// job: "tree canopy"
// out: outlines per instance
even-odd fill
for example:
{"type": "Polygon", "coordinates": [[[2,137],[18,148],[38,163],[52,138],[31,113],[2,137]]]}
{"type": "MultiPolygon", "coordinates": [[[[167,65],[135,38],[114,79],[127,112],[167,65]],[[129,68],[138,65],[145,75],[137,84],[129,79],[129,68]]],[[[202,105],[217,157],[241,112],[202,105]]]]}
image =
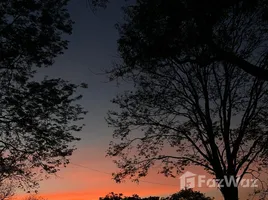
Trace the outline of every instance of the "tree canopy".
{"type": "Polygon", "coordinates": [[[81,130],[82,125],[75,123],[81,119],[86,112],[80,105],[75,102],[82,97],[76,93],[77,89],[86,86],[85,84],[77,85],[68,82],[61,79],[49,79],[47,76],[44,80],[38,81],[33,79],[37,69],[41,67],[48,67],[52,65],[56,56],[62,54],[67,47],[68,42],[64,37],[65,34],[71,34],[72,30],[72,22],[66,8],[68,0],[48,0],[44,1],[34,0],[1,0],[0,5],[0,109],[0,181],[11,179],[19,182],[21,187],[30,188],[37,186],[38,181],[45,177],[40,175],[41,172],[45,175],[56,173],[60,166],[68,164],[69,160],[68,158],[75,149],[73,142],[80,139],[72,135],[73,133],[81,130]]]}
{"type": "MultiPolygon", "coordinates": [[[[146,59],[162,56],[177,56],[178,52],[184,56],[180,58],[180,62],[187,62],[198,63],[205,65],[217,61],[230,63],[259,78],[268,81],[268,67],[266,62],[267,52],[266,42],[267,40],[267,9],[268,2],[264,0],[250,1],[252,0],[222,1],[216,1],[206,0],[200,1],[196,0],[186,1],[178,1],[174,0],[166,1],[155,1],[151,0],[147,1],[137,0],[135,5],[141,5],[142,9],[138,10],[136,6],[131,5],[126,7],[127,12],[132,12],[132,20],[136,22],[135,31],[132,32],[132,41],[137,42],[137,48],[141,42],[143,47],[139,55],[146,59]],[[233,42],[232,37],[242,31],[244,39],[238,38],[240,45],[236,45],[236,49],[232,48],[233,42]],[[202,48],[207,50],[201,55],[195,56],[189,55],[189,52],[195,51],[198,48],[202,48]],[[254,49],[254,53],[249,56],[245,57],[244,53],[244,49],[249,47],[254,49]],[[244,24],[238,24],[237,20],[242,18],[245,19],[244,24]],[[151,38],[149,43],[142,42],[142,38],[151,38]],[[221,30],[219,35],[217,31],[221,30]]],[[[102,7],[106,7],[109,1],[105,0],[88,0],[94,8],[102,7]]],[[[131,31],[131,26],[128,30],[131,31]]]]}
{"type": "Polygon", "coordinates": [[[166,200],[212,200],[215,198],[208,197],[206,196],[202,193],[198,191],[194,191],[191,189],[184,189],[179,192],[171,195],[170,197],[166,198],[166,200]]]}

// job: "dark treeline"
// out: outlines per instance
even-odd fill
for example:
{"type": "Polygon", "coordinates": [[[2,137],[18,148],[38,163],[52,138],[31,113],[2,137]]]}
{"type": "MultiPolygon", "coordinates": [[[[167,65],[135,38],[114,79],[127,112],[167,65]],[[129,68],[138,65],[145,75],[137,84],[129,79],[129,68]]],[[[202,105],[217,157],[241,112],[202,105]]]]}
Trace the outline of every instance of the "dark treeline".
{"type": "Polygon", "coordinates": [[[172,195],[165,197],[152,196],[143,198],[136,194],[135,194],[131,196],[124,196],[122,193],[118,194],[112,192],[108,194],[104,197],[100,197],[99,200],[212,200],[214,199],[206,196],[202,193],[198,191],[194,191],[191,189],[184,189],[180,191],[180,192],[172,194],[172,195]]]}

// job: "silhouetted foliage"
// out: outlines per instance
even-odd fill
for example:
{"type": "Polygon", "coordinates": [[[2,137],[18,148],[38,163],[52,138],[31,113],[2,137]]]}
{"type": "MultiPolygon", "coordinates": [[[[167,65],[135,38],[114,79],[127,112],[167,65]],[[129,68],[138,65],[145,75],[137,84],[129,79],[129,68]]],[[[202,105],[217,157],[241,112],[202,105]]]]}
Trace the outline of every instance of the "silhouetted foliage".
{"type": "Polygon", "coordinates": [[[15,184],[11,183],[13,182],[4,181],[6,182],[2,182],[0,186],[0,200],[8,200],[12,199],[12,198],[15,194],[15,184]]]}
{"type": "MultiPolygon", "coordinates": [[[[117,96],[112,102],[118,105],[120,110],[109,112],[108,122],[110,126],[115,127],[114,138],[119,140],[111,143],[108,155],[118,157],[116,163],[121,171],[115,175],[115,180],[119,182],[127,176],[136,180],[147,175],[150,168],[157,162],[161,162],[163,167],[161,172],[167,176],[175,176],[184,170],[186,166],[193,165],[201,166],[218,179],[224,180],[238,177],[243,178],[246,173],[258,172],[267,166],[268,121],[267,120],[268,84],[258,76],[251,76],[246,69],[241,69],[240,60],[246,66],[253,63],[259,69],[267,69],[267,22],[265,17],[266,1],[254,1],[253,5],[249,6],[246,1],[239,1],[235,4],[228,5],[222,10],[222,2],[214,2],[216,14],[208,4],[200,5],[195,1],[166,1],[140,0],[134,5],[125,8],[125,22],[117,27],[121,36],[118,42],[118,50],[122,59],[122,63],[118,63],[109,73],[110,80],[133,83],[134,89],[117,96]],[[165,151],[171,147],[173,152],[165,151]]],[[[225,199],[238,199],[238,187],[220,187],[225,199]]]]}
{"type": "Polygon", "coordinates": [[[165,199],[168,200],[213,200],[214,198],[207,197],[202,193],[198,191],[194,191],[191,189],[184,189],[179,192],[174,194],[167,198],[165,199]]]}
{"type": "Polygon", "coordinates": [[[93,9],[100,8],[106,8],[108,3],[111,1],[107,0],[86,0],[89,4],[90,5],[91,5],[93,9]]]}
{"type": "Polygon", "coordinates": [[[163,198],[155,196],[152,196],[148,197],[142,198],[142,200],[162,200],[163,198]]]}
{"type": "Polygon", "coordinates": [[[167,197],[163,197],[153,196],[142,198],[137,195],[133,195],[129,197],[122,194],[120,194],[110,193],[103,198],[99,198],[99,200],[213,200],[213,198],[207,197],[204,194],[197,191],[193,191],[192,189],[184,189],[179,192],[174,194],[167,197]]]}
{"type": "Polygon", "coordinates": [[[118,194],[112,192],[108,194],[104,197],[101,197],[98,199],[103,200],[110,200],[108,199],[113,200],[111,199],[116,200],[122,200],[124,198],[122,193],[118,194]]]}
{"type": "Polygon", "coordinates": [[[39,174],[44,172],[45,175],[56,173],[61,165],[65,165],[69,162],[68,158],[72,153],[75,148],[69,144],[79,139],[71,135],[73,132],[80,131],[82,126],[76,124],[85,113],[81,106],[75,103],[82,96],[74,94],[79,87],[85,87],[86,84],[76,85],[60,79],[50,79],[46,78],[42,81],[37,81],[33,79],[36,70],[40,67],[47,67],[53,64],[55,57],[63,52],[67,47],[68,42],[63,38],[63,34],[71,34],[72,28],[72,22],[65,7],[69,0],[48,0],[44,1],[34,0],[23,1],[19,0],[1,0],[0,5],[0,114],[0,181],[8,179],[12,179],[19,182],[19,186],[27,187],[31,188],[37,186],[38,181],[41,180],[39,174]]]}
{"type": "MultiPolygon", "coordinates": [[[[267,39],[268,0],[239,0],[235,1],[231,0],[221,0],[217,1],[205,0],[192,0],[184,1],[172,0],[166,1],[162,0],[158,1],[150,0],[149,1],[137,0],[137,6],[129,6],[124,10],[127,14],[126,21],[130,20],[134,23],[125,26],[123,31],[128,31],[129,37],[124,38],[128,42],[133,43],[133,47],[137,48],[142,47],[136,54],[132,62],[136,62],[150,60],[166,56],[178,59],[179,63],[194,63],[204,65],[211,64],[216,61],[230,63],[263,80],[268,80],[267,51],[266,43],[267,39]],[[247,53],[249,47],[253,49],[247,53]],[[202,52],[197,53],[201,48],[202,52]],[[233,43],[237,43],[234,48],[233,43]],[[137,57],[139,61],[136,61],[137,57]]],[[[105,7],[110,1],[99,0],[89,0],[94,7],[105,7]]]]}
{"type": "MultiPolygon", "coordinates": [[[[53,62],[53,58],[62,53],[67,47],[68,42],[61,37],[63,33],[70,34],[72,30],[72,22],[66,9],[65,6],[69,0],[51,0],[43,1],[31,0],[27,1],[15,0],[2,0],[0,4],[0,46],[1,44],[0,53],[0,69],[9,69],[9,71],[13,70],[13,74],[18,76],[17,78],[25,79],[23,75],[28,75],[32,70],[33,65],[38,67],[51,65],[53,62]],[[20,73],[14,73],[16,69],[20,73]]],[[[1,72],[1,77],[5,77],[1,72]]]]}
{"type": "Polygon", "coordinates": [[[112,192],[108,194],[104,197],[100,197],[99,200],[140,200],[141,198],[137,195],[135,194],[129,197],[125,196],[121,193],[117,194],[112,192]]]}
{"type": "Polygon", "coordinates": [[[36,194],[31,194],[27,196],[22,200],[47,200],[47,198],[45,198],[36,194]]]}

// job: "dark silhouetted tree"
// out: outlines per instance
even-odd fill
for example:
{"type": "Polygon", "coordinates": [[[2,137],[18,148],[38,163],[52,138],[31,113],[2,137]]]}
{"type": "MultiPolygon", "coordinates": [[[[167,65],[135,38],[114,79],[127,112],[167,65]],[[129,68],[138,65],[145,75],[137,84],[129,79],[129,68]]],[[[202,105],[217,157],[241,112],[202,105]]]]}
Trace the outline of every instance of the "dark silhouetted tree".
{"type": "Polygon", "coordinates": [[[47,198],[45,198],[36,194],[31,194],[27,196],[22,200],[47,200],[47,198]]]}
{"type": "Polygon", "coordinates": [[[12,179],[19,182],[19,186],[26,188],[31,188],[37,186],[38,181],[50,174],[54,174],[58,171],[60,166],[68,164],[69,160],[68,158],[75,149],[71,144],[79,138],[72,136],[72,132],[80,131],[82,126],[76,123],[86,113],[80,105],[75,103],[81,96],[75,94],[77,89],[81,87],[85,87],[86,84],[76,85],[60,79],[50,79],[46,78],[40,82],[33,79],[36,71],[41,67],[47,67],[52,65],[56,56],[62,54],[67,47],[68,42],[63,38],[63,34],[71,34],[72,28],[72,22],[65,7],[69,0],[48,0],[44,1],[34,0],[2,0],[0,3],[0,181],[8,179],[12,179]],[[41,172],[46,176],[39,176],[41,172]]]}
{"type": "Polygon", "coordinates": [[[100,197],[99,200],[140,200],[141,198],[137,195],[135,194],[129,197],[123,195],[122,193],[118,194],[112,192],[108,194],[104,197],[100,197]]]}
{"type": "Polygon", "coordinates": [[[15,194],[15,184],[11,183],[13,182],[8,182],[6,181],[2,183],[1,182],[0,189],[0,200],[8,200],[12,199],[12,198],[15,194]]]}
{"type": "Polygon", "coordinates": [[[124,198],[122,193],[118,194],[112,192],[108,194],[104,197],[100,197],[99,200],[122,200],[124,198]]]}
{"type": "MultiPolygon", "coordinates": [[[[264,0],[251,1],[247,0],[226,0],[214,1],[208,0],[178,1],[174,0],[166,1],[157,1],[151,0],[147,1],[137,0],[137,6],[132,7],[132,5],[125,9],[130,18],[125,20],[134,22],[129,29],[129,34],[133,28],[131,42],[136,43],[137,48],[142,43],[143,47],[137,56],[141,56],[145,59],[159,57],[175,57],[180,53],[179,62],[183,63],[189,62],[203,65],[210,64],[216,61],[223,62],[227,62],[242,69],[252,75],[264,80],[268,80],[267,51],[266,43],[267,41],[267,35],[266,31],[267,27],[268,11],[268,1],[264,0]],[[192,55],[196,49],[203,49],[203,53],[198,55],[192,55]],[[248,48],[252,48],[250,52],[245,52],[248,48]],[[149,36],[150,42],[145,42],[149,36]]],[[[94,8],[105,7],[110,2],[107,0],[88,0],[94,8]]]]}
{"type": "Polygon", "coordinates": [[[207,197],[202,193],[198,191],[194,191],[191,189],[184,189],[179,192],[174,194],[167,198],[165,199],[168,200],[213,200],[214,198],[207,197]]]}
{"type": "MultiPolygon", "coordinates": [[[[120,36],[118,49],[122,59],[109,73],[110,80],[127,81],[134,84],[134,89],[117,96],[112,102],[119,106],[119,110],[109,112],[108,122],[110,126],[115,127],[114,138],[119,140],[111,143],[108,155],[118,157],[117,164],[121,171],[114,176],[118,182],[129,176],[135,180],[146,176],[151,166],[158,162],[162,162],[163,168],[162,173],[168,176],[174,176],[183,171],[186,166],[193,165],[201,166],[218,179],[243,178],[245,174],[267,167],[267,161],[268,123],[267,119],[268,83],[258,77],[252,76],[235,63],[220,59],[218,54],[204,40],[204,36],[194,18],[189,13],[193,5],[187,5],[187,1],[152,1],[139,0],[138,3],[125,9],[125,22],[118,26],[120,36]]],[[[253,62],[260,68],[265,68],[267,63],[266,48],[267,35],[266,28],[266,21],[262,20],[265,5],[258,2],[252,10],[240,12],[245,4],[239,4],[234,8],[226,10],[225,17],[218,20],[213,26],[213,40],[223,51],[234,52],[239,58],[253,62]]],[[[220,188],[225,200],[238,200],[238,187],[224,187],[220,188]]]]}

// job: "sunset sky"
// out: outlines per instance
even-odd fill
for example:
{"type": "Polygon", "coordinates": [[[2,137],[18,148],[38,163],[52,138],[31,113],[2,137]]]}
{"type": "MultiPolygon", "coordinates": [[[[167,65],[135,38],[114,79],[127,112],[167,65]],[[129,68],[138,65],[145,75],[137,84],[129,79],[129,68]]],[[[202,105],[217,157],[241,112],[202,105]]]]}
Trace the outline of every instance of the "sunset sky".
{"type": "MultiPolygon", "coordinates": [[[[87,5],[86,7],[86,0],[72,0],[68,6],[71,16],[75,23],[72,36],[67,37],[70,41],[69,49],[60,57],[56,61],[55,65],[48,69],[43,69],[39,72],[38,77],[42,77],[46,75],[50,77],[60,77],[76,83],[86,82],[90,86],[83,93],[84,97],[81,103],[89,112],[84,121],[86,125],[82,132],[78,134],[82,140],[77,144],[78,149],[71,158],[71,164],[60,172],[57,177],[52,177],[48,180],[41,182],[40,195],[46,197],[50,200],[93,200],[105,195],[110,192],[121,193],[128,195],[136,194],[143,196],[157,195],[162,196],[168,195],[179,191],[179,179],[166,178],[153,172],[138,185],[129,181],[121,184],[117,184],[111,180],[111,175],[116,169],[110,158],[105,158],[105,152],[112,137],[112,129],[107,126],[104,117],[106,116],[107,110],[112,108],[111,99],[119,90],[114,84],[107,83],[105,76],[95,74],[102,72],[102,69],[109,68],[112,62],[117,56],[116,48],[117,32],[114,27],[115,23],[121,20],[122,14],[119,2],[109,5],[108,9],[103,11],[96,12],[95,16],[87,5]]],[[[219,197],[219,193],[214,189],[200,188],[200,191],[205,192],[209,195],[219,197]]],[[[197,173],[205,173],[199,169],[192,168],[187,170],[197,173]]]]}

